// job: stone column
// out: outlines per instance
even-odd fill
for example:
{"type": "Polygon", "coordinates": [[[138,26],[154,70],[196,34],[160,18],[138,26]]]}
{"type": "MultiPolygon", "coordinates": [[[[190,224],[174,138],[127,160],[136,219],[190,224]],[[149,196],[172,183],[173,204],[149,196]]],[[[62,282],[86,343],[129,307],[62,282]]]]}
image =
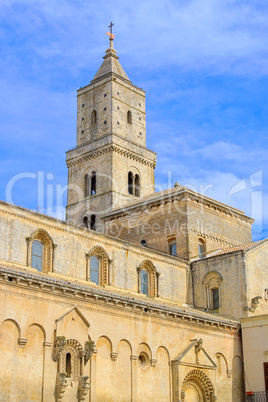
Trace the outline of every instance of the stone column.
{"type": "MultiPolygon", "coordinates": [[[[51,374],[51,364],[53,361],[51,357],[51,351],[52,343],[48,342],[43,342],[43,369],[42,390],[42,402],[47,400],[49,399],[49,395],[51,388],[50,380],[51,374]]],[[[55,383],[55,378],[54,381],[55,383]]]]}
{"type": "Polygon", "coordinates": [[[94,349],[94,351],[90,359],[90,398],[90,402],[95,402],[96,400],[96,363],[97,353],[97,349],[94,349]]]}
{"type": "Polygon", "coordinates": [[[130,356],[131,362],[131,402],[136,402],[137,398],[137,369],[138,357],[133,355],[130,356]]]}

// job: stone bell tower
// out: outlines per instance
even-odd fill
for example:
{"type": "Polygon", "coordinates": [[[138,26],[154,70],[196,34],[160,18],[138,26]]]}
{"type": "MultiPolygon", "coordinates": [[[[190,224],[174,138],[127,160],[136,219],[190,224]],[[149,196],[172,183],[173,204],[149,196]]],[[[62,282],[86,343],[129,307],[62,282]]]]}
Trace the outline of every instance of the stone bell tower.
{"type": "Polygon", "coordinates": [[[68,182],[67,221],[76,224],[83,225],[94,230],[103,231],[102,224],[100,219],[112,210],[123,207],[145,196],[154,192],[154,170],[156,163],[156,154],[146,148],[146,129],[145,92],[132,84],[120,64],[113,46],[113,35],[110,35],[109,48],[103,58],[104,60],[90,84],[78,90],[77,101],[77,143],[75,148],[67,152],[68,182]]]}

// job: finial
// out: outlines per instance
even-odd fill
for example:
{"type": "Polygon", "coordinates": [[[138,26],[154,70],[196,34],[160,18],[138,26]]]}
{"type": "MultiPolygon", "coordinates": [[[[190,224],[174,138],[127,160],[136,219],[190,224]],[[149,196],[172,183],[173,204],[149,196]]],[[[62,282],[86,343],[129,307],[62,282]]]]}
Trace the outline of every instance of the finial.
{"type": "Polygon", "coordinates": [[[110,30],[110,32],[106,32],[106,33],[110,38],[109,37],[110,41],[114,41],[112,40],[116,37],[115,36],[112,32],[112,29],[114,25],[115,24],[111,22],[109,26],[108,27],[110,30]]]}

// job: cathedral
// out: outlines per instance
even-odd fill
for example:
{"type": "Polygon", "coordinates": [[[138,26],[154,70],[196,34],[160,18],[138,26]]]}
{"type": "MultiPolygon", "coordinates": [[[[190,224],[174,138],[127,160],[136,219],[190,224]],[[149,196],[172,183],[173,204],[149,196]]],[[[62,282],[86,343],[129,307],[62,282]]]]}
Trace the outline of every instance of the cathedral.
{"type": "Polygon", "coordinates": [[[146,147],[146,125],[145,92],[131,82],[120,63],[111,37],[103,62],[89,85],[79,89],[77,95],[77,128],[76,147],[67,152],[68,186],[66,222],[0,201],[0,297],[2,306],[0,320],[0,401],[50,401],[179,402],[244,401],[247,388],[244,367],[246,348],[242,348],[241,321],[265,317],[268,312],[268,285],[267,281],[268,239],[252,243],[251,230],[253,220],[242,211],[197,193],[177,183],[170,189],[155,193],[154,176],[157,155],[146,147]]]}

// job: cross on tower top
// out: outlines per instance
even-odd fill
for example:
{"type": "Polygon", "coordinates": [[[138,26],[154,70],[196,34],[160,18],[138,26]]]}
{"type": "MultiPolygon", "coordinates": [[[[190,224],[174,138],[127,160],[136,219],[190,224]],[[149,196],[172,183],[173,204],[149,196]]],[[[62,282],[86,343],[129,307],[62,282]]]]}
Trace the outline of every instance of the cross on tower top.
{"type": "Polygon", "coordinates": [[[115,24],[111,22],[109,26],[108,27],[110,31],[111,32],[106,32],[110,37],[110,41],[112,41],[113,40],[115,36],[112,32],[112,29],[114,25],[115,24]]]}
{"type": "Polygon", "coordinates": [[[112,29],[114,25],[115,24],[111,22],[109,26],[108,27],[110,30],[111,35],[112,33],[112,29]]]}

